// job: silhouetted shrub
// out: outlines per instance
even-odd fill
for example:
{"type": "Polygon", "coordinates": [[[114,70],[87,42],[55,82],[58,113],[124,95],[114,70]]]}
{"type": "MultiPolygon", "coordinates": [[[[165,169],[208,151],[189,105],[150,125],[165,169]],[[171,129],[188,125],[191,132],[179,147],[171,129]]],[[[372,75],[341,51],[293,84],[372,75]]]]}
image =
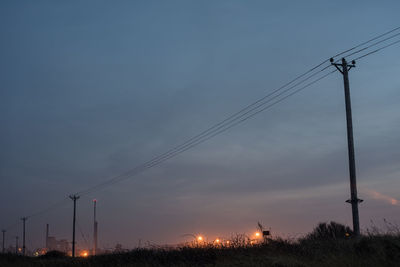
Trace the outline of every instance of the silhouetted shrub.
{"type": "Polygon", "coordinates": [[[327,223],[322,223],[318,224],[318,226],[314,228],[312,232],[307,235],[306,236],[306,237],[302,239],[303,241],[308,240],[318,240],[322,241],[327,240],[332,240],[343,239],[351,237],[353,234],[352,230],[349,227],[339,223],[333,222],[327,223]]]}
{"type": "Polygon", "coordinates": [[[50,250],[52,251],[49,251],[45,254],[39,257],[42,258],[66,258],[67,256],[67,254],[63,252],[55,250],[50,250]]]}

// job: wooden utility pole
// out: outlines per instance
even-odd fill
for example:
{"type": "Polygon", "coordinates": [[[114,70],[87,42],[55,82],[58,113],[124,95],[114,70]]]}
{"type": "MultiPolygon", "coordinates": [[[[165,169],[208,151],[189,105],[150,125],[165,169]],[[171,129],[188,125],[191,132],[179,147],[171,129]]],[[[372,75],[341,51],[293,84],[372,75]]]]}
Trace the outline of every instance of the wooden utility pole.
{"type": "Polygon", "coordinates": [[[4,255],[5,251],[5,234],[6,230],[2,230],[2,252],[4,255]]]}
{"type": "Polygon", "coordinates": [[[24,217],[20,219],[23,221],[23,243],[22,252],[23,256],[25,256],[26,248],[25,242],[26,240],[25,232],[26,228],[25,228],[27,217],[24,217]]]}
{"type": "Polygon", "coordinates": [[[49,249],[49,243],[48,245],[49,237],[49,224],[46,224],[46,236],[45,245],[47,252],[49,249]]]}
{"type": "Polygon", "coordinates": [[[96,217],[96,208],[97,200],[95,199],[93,200],[94,204],[94,227],[93,232],[94,230],[93,237],[93,255],[97,255],[97,251],[98,235],[98,223],[96,217]]]}
{"type": "Polygon", "coordinates": [[[72,257],[75,257],[75,231],[76,215],[76,200],[79,199],[79,196],[75,195],[70,195],[72,196],[68,196],[73,200],[74,205],[73,208],[73,229],[72,246],[72,257]]]}
{"type": "Polygon", "coordinates": [[[349,163],[350,185],[351,198],[345,202],[352,204],[353,231],[355,236],[359,236],[360,234],[359,213],[358,208],[358,204],[363,201],[357,197],[356,174],[355,159],[354,146],[353,133],[352,114],[351,107],[350,90],[348,72],[351,68],[355,67],[355,61],[352,61],[352,64],[348,64],[344,58],[342,58],[342,64],[334,63],[333,57],[330,60],[332,65],[333,65],[342,73],[344,82],[344,87],[345,101],[346,111],[347,131],[348,151],[349,163]]]}

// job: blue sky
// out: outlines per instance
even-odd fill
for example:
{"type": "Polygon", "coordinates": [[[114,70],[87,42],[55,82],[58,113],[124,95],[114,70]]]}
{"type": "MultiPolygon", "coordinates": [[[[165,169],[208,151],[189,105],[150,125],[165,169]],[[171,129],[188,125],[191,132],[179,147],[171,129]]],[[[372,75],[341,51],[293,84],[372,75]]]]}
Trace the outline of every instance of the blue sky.
{"type": "MultiPolygon", "coordinates": [[[[189,138],[264,95],[336,53],[398,26],[398,12],[400,5],[397,1],[213,1],[67,1],[1,1],[0,6],[0,72],[0,120],[2,127],[0,134],[0,196],[1,228],[12,224],[21,217],[42,210],[70,194],[92,186],[127,171],[189,138]]],[[[349,197],[345,121],[342,76],[336,73],[265,112],[189,151],[131,179],[82,198],[78,202],[78,221],[85,236],[91,233],[91,198],[98,198],[100,237],[100,247],[111,247],[118,241],[127,247],[137,246],[139,239],[162,244],[183,241],[181,234],[202,233],[210,238],[253,231],[258,220],[271,229],[273,233],[283,235],[308,232],[320,221],[334,220],[351,225],[350,207],[344,201],[349,197]]],[[[360,60],[350,72],[359,191],[364,201],[359,210],[363,230],[370,225],[370,220],[399,222],[399,206],[390,204],[387,197],[399,199],[400,121],[399,117],[400,83],[398,78],[400,49],[398,45],[360,60]]],[[[65,205],[28,221],[28,246],[40,246],[44,241],[45,224],[49,222],[52,234],[59,238],[70,238],[72,203],[66,201],[65,205]]],[[[10,240],[22,231],[18,225],[7,231],[10,240]]],[[[85,246],[84,238],[78,237],[79,246],[85,246]]]]}

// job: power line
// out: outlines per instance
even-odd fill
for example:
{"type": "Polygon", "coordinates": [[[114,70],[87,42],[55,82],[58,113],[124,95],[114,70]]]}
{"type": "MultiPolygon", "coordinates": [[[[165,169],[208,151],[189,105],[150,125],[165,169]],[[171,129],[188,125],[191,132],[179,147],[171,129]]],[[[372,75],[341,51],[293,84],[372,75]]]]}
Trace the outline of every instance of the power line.
{"type": "MultiPolygon", "coordinates": [[[[107,186],[128,178],[130,178],[125,176],[131,176],[157,165],[213,137],[229,129],[255,115],[269,108],[269,106],[258,111],[256,110],[264,105],[269,103],[272,100],[264,101],[275,94],[299,80],[320,67],[329,60],[325,60],[298,76],[294,79],[254,102],[250,104],[219,122],[197,135],[191,138],[179,145],[133,169],[120,175],[114,177],[105,182],[79,192],[78,194],[87,194],[95,191],[100,188],[107,186]],[[254,114],[248,117],[244,116],[255,111],[254,114]],[[240,120],[243,116],[245,120],[240,120]]],[[[337,54],[333,57],[338,57],[383,37],[400,29],[400,26],[393,29],[337,54]]],[[[345,57],[359,53],[379,44],[383,42],[391,39],[399,35],[399,33],[393,35],[347,55],[345,57]]],[[[29,215],[28,217],[35,217],[47,212],[63,204],[67,198],[45,209],[29,215]]],[[[397,41],[356,58],[356,60],[377,52],[399,42],[397,41]]],[[[278,101],[279,102],[294,94],[294,93],[278,101]]],[[[7,228],[15,226],[20,223],[17,223],[7,228]]],[[[327,67],[317,72],[319,73],[327,68],[327,67]]],[[[303,79],[303,82],[307,81],[309,79],[303,79]]],[[[312,84],[320,80],[319,78],[317,81],[312,82],[312,84]]],[[[299,85],[302,83],[297,83],[295,84],[299,85]]],[[[290,89],[294,89],[293,85],[290,89]]]]}
{"type": "MultiPolygon", "coordinates": [[[[65,198],[61,200],[46,208],[37,212],[31,214],[27,216],[24,216],[24,218],[29,219],[34,217],[39,216],[52,210],[53,210],[58,207],[67,203],[66,200],[68,200],[68,198],[65,198]]],[[[13,228],[21,223],[21,220],[16,220],[15,223],[11,224],[7,227],[4,229],[9,230],[13,228]]]]}
{"type": "Polygon", "coordinates": [[[67,203],[68,199],[66,196],[65,198],[57,202],[45,209],[31,214],[25,217],[30,218],[35,217],[48,212],[58,207],[67,203]]]}
{"type": "Polygon", "coordinates": [[[348,57],[361,52],[366,50],[381,43],[394,38],[400,35],[400,33],[396,33],[398,34],[395,34],[391,36],[380,41],[374,43],[368,46],[351,53],[345,56],[348,57]]]}
{"type": "MultiPolygon", "coordinates": [[[[224,119],[225,123],[219,123],[219,127],[213,127],[213,129],[202,135],[197,135],[196,138],[191,138],[190,142],[188,141],[174,149],[172,149],[167,152],[148,161],[121,175],[119,175],[103,183],[83,191],[76,193],[81,195],[89,193],[98,188],[101,188],[110,184],[114,184],[114,182],[125,178],[123,177],[134,175],[137,171],[141,172],[143,169],[147,169],[147,165],[151,165],[155,162],[157,162],[170,155],[175,153],[195,143],[203,138],[213,134],[214,133],[241,118],[266,104],[267,104],[276,98],[305,82],[326,69],[331,66],[329,65],[324,68],[312,74],[278,94],[274,96],[271,96],[274,94],[270,94],[268,99],[264,98],[263,97],[264,101],[258,101],[258,105],[252,107],[252,108],[230,120],[225,120],[224,119]]],[[[275,90],[274,93],[279,91],[275,90]]]]}
{"type": "MultiPolygon", "coordinates": [[[[230,124],[263,105],[270,102],[271,98],[267,102],[262,102],[286,87],[320,67],[329,60],[325,60],[315,66],[304,73],[258,100],[248,105],[237,112],[229,116],[225,119],[215,124],[209,128],[179,145],[158,156],[131,170],[108,180],[91,188],[79,192],[76,194],[87,194],[93,192],[98,189],[112,184],[116,181],[123,180],[124,177],[133,175],[137,172],[141,172],[143,168],[148,169],[147,165],[154,166],[153,162],[157,163],[160,159],[163,163],[163,158],[165,157],[169,158],[169,155],[174,155],[175,152],[184,149],[189,146],[190,147],[194,143],[209,135],[213,135],[215,131],[230,124]]],[[[335,55],[335,57],[342,55],[353,50],[389,34],[400,29],[400,27],[397,27],[389,31],[360,44],[335,55]]],[[[367,49],[392,38],[400,34],[398,33],[385,39],[345,56],[348,56],[356,54],[367,49]]],[[[315,73],[294,86],[289,88],[291,89],[317,74],[315,73]]],[[[331,66],[329,65],[318,72],[318,73],[331,66]]]]}
{"type": "Polygon", "coordinates": [[[396,31],[400,29],[400,27],[397,27],[395,28],[377,36],[368,40],[353,47],[349,49],[339,53],[332,57],[335,58],[344,54],[360,47],[371,42],[389,34],[396,31]]]}
{"type": "Polygon", "coordinates": [[[8,231],[21,223],[22,222],[18,219],[19,220],[15,220],[15,222],[11,224],[4,228],[4,229],[8,231]]]}
{"type": "MultiPolygon", "coordinates": [[[[272,96],[294,82],[305,76],[309,73],[322,65],[326,61],[324,61],[301,75],[265,96],[249,105],[225,119],[197,135],[191,138],[179,145],[171,149],[166,152],[161,154],[142,164],[129,171],[114,177],[103,183],[97,185],[93,187],[76,193],[80,195],[85,194],[95,188],[101,187],[115,180],[118,180],[119,178],[127,176],[149,164],[169,155],[174,152],[186,147],[191,144],[206,136],[211,134],[222,127],[242,117],[243,115],[256,109],[272,100],[267,98],[272,96]]],[[[289,90],[301,84],[310,79],[316,75],[330,66],[331,65],[327,65],[326,67],[302,80],[289,88],[289,90]]]]}
{"type": "MultiPolygon", "coordinates": [[[[78,194],[87,194],[92,193],[104,187],[112,185],[128,178],[144,171],[145,170],[157,165],[184,152],[193,147],[204,142],[217,135],[223,132],[250,118],[259,113],[276,104],[276,102],[262,109],[257,111],[257,109],[270,102],[276,98],[281,96],[305,81],[328,68],[330,66],[327,66],[318,72],[313,74],[302,81],[283,91],[279,94],[274,96],[267,101],[257,106],[235,118],[235,119],[230,121],[226,124],[224,124],[216,128],[212,131],[190,142],[189,142],[175,150],[168,153],[165,153],[161,156],[154,158],[154,159],[139,166],[127,173],[118,176],[106,182],[95,186],[84,191],[79,192],[78,194]],[[243,117],[245,118],[241,120],[237,120],[243,117]],[[250,114],[249,116],[244,116],[250,114]]],[[[311,85],[334,72],[333,71],[316,80],[299,89],[301,90],[311,85]]],[[[299,91],[297,89],[294,93],[290,94],[282,99],[277,101],[277,103],[299,91]]]]}
{"type": "Polygon", "coordinates": [[[80,225],[78,220],[77,219],[76,224],[79,230],[83,240],[85,243],[88,249],[90,248],[90,245],[87,239],[86,238],[84,233],[80,225]]]}
{"type": "MultiPolygon", "coordinates": [[[[194,143],[185,148],[159,160],[146,166],[131,175],[135,175],[162,163],[163,162],[180,154],[220,134],[235,126],[264,111],[268,109],[281,102],[287,98],[299,92],[312,85],[331,74],[337,70],[334,70],[313,81],[304,86],[281,98],[267,106],[263,108],[252,113],[238,121],[208,136],[194,143]]],[[[130,178],[130,176],[126,176],[128,177],[123,177],[118,180],[113,181],[105,186],[109,186],[119,182],[126,179],[130,178]]],[[[95,191],[93,190],[88,191],[84,194],[92,193],[95,191]]],[[[283,94],[282,92],[280,96],[283,94]]]]}
{"type": "Polygon", "coordinates": [[[400,43],[400,40],[396,40],[398,41],[393,42],[382,47],[370,52],[358,57],[352,60],[358,60],[365,57],[380,51],[394,45],[398,43],[400,43]]]}
{"type": "MultiPolygon", "coordinates": [[[[215,128],[220,126],[226,122],[231,123],[230,119],[236,120],[238,115],[264,100],[280,90],[286,87],[306,75],[310,72],[316,69],[329,60],[325,60],[301,75],[265,96],[258,100],[250,104],[244,108],[204,131],[181,144],[154,158],[147,162],[142,165],[148,164],[172,153],[176,150],[178,150],[197,140],[205,135],[210,134],[210,131],[213,131],[215,128]]],[[[361,46],[371,42],[384,36],[400,29],[400,26],[385,33],[371,39],[358,45],[351,48],[340,53],[335,55],[334,57],[341,55],[345,53],[353,50],[361,46]]],[[[141,165],[131,170],[122,174],[110,179],[110,180],[96,186],[94,188],[100,187],[107,183],[124,176],[130,175],[131,171],[135,171],[143,166],[141,165]]],[[[78,192],[78,194],[83,194],[92,189],[90,188],[83,191],[78,192]]],[[[386,40],[394,37],[390,37],[384,40],[386,40]]],[[[373,45],[381,43],[379,42],[373,45]]]]}

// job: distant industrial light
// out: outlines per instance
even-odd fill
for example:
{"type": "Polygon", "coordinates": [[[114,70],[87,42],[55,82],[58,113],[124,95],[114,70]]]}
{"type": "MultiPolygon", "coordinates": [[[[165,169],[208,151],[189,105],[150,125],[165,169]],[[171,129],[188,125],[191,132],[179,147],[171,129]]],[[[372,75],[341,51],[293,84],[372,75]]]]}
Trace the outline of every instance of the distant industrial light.
{"type": "Polygon", "coordinates": [[[88,251],[82,251],[80,255],[82,256],[80,257],[88,257],[89,254],[88,251]]]}

